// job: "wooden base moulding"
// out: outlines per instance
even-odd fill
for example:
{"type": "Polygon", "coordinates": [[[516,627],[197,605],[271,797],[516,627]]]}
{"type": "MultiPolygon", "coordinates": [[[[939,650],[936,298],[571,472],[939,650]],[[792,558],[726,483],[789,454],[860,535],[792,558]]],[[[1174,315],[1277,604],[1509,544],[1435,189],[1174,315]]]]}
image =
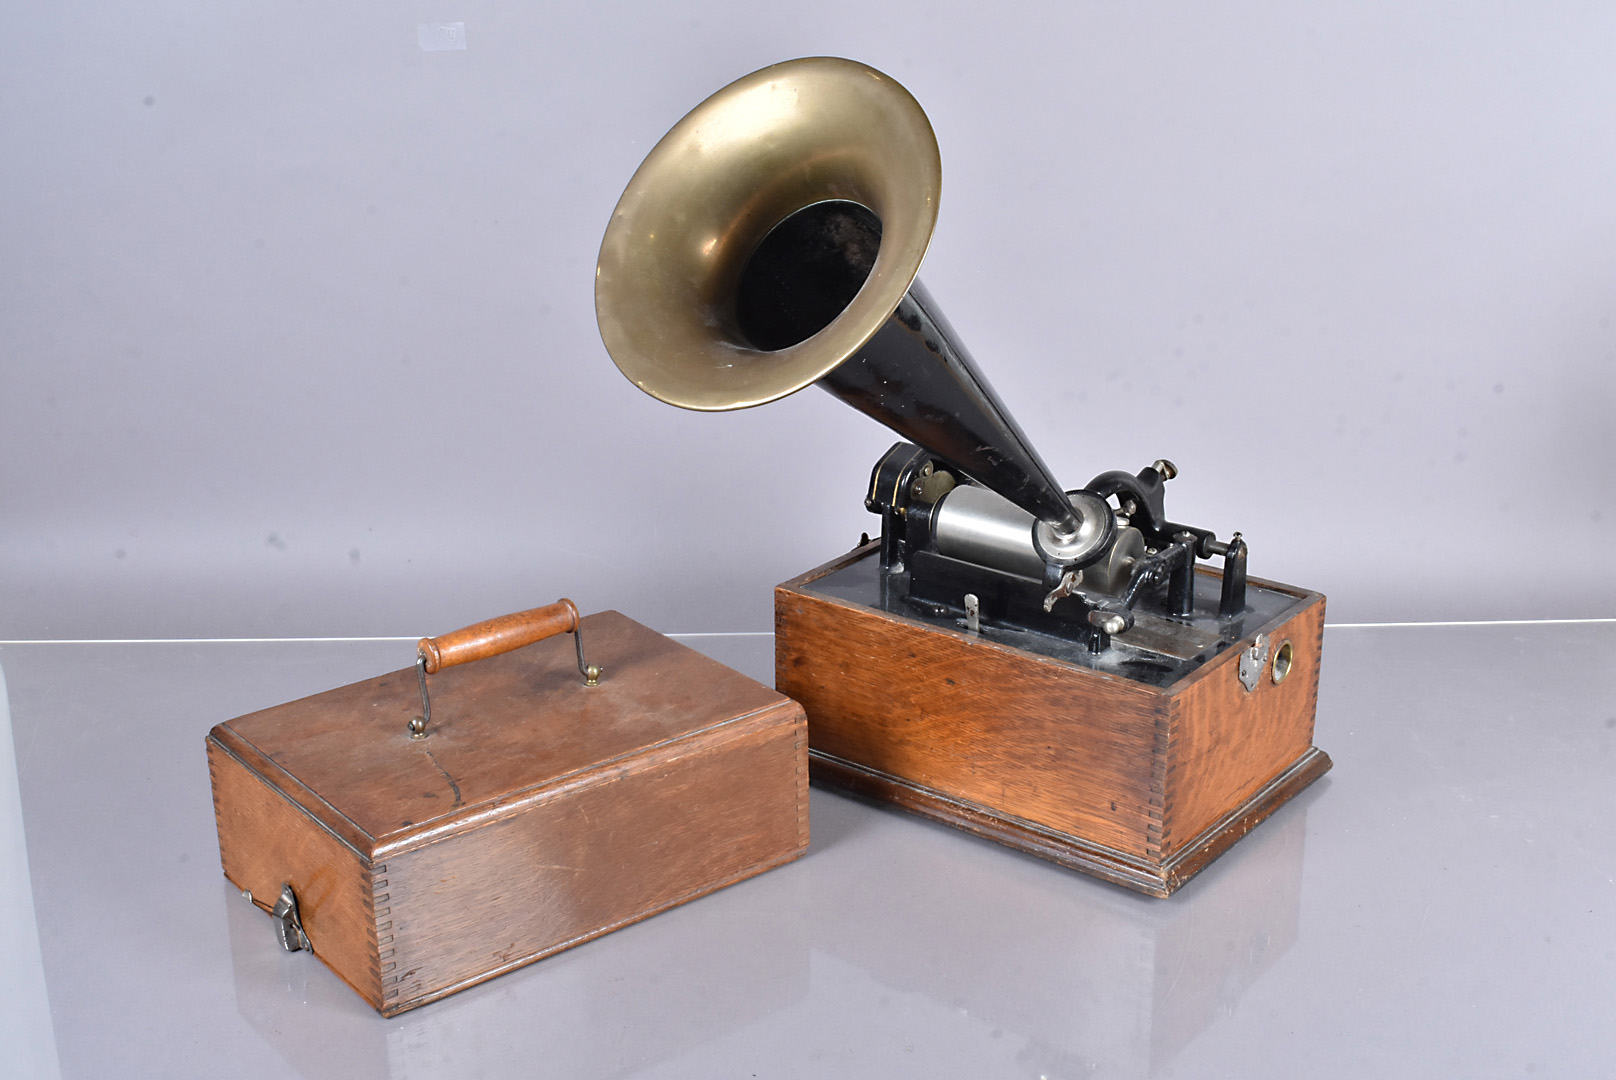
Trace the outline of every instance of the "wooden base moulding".
{"type": "Polygon", "coordinates": [[[884,802],[1153,896],[1166,897],[1330,767],[1330,758],[1312,745],[1325,605],[1321,594],[1254,580],[1252,584],[1295,599],[1271,624],[1247,627],[1242,645],[1225,649],[1169,685],[1157,686],[813,591],[813,581],[876,553],[873,543],[782,585],[776,589],[776,686],[807,709],[813,781],[884,802]],[[1288,642],[1289,668],[1278,682],[1267,665],[1251,691],[1238,678],[1239,655],[1261,633],[1276,651],[1288,642]]]}
{"type": "MultiPolygon", "coordinates": [[[[289,882],[313,953],[385,1016],[395,1015],[796,858],[808,845],[806,731],[801,707],[775,692],[612,611],[581,621],[590,661],[605,669],[598,687],[582,684],[571,639],[566,634],[430,676],[433,720],[426,739],[410,739],[406,725],[421,708],[416,672],[406,669],[219,724],[206,738],[224,873],[266,911],[289,882]]],[[[266,919],[264,948],[278,948],[266,919]]]]}

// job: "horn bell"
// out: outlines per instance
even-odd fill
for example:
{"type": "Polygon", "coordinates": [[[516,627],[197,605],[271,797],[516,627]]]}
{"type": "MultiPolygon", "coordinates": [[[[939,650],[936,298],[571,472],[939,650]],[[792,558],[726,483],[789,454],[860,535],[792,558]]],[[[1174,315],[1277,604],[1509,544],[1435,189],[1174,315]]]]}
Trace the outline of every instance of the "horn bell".
{"type": "Polygon", "coordinates": [[[661,401],[689,409],[716,411],[756,406],[783,397],[814,382],[855,353],[894,311],[920,268],[936,219],[942,167],[935,137],[919,103],[895,80],[853,60],[819,57],[784,62],[747,75],[712,95],[679,121],[645,158],[618,202],[599,252],[595,308],[607,351],[630,381],[661,401]],[[746,263],[775,225],[802,208],[829,201],[866,206],[879,220],[879,250],[862,288],[836,319],[804,341],[774,350],[757,349],[740,328],[735,300],[746,263]]]}
{"type": "Polygon", "coordinates": [[[1056,482],[915,278],[936,222],[941,182],[941,158],[932,128],[916,100],[892,78],[852,60],[818,57],[784,62],[745,76],[700,103],[661,139],[637,169],[612,214],[597,264],[596,309],[602,339],[617,366],[636,386],[665,403],[715,412],[750,407],[781,398],[815,382],[1032,514],[1040,523],[1033,540],[1050,565],[1077,565],[1095,559],[1111,531],[1109,522],[1088,522],[1056,482]]]}

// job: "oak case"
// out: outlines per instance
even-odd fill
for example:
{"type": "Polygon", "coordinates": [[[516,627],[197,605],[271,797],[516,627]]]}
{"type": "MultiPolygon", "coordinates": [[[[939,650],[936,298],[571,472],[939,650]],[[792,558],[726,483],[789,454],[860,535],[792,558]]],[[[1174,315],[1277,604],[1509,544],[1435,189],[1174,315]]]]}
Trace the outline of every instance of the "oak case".
{"type": "Polygon", "coordinates": [[[572,643],[558,637],[432,676],[432,732],[413,741],[406,728],[421,706],[415,672],[410,668],[219,724],[206,738],[224,873],[268,911],[286,883],[293,887],[311,950],[384,1016],[402,1012],[798,857],[808,845],[806,735],[802,709],[779,694],[612,611],[582,619],[591,657],[605,672],[598,686],[585,686],[575,670],[572,643]]]}
{"type": "Polygon", "coordinates": [[[1331,766],[1328,756],[1312,746],[1325,602],[1322,594],[1254,580],[1253,585],[1285,593],[1293,601],[1282,616],[1248,630],[1248,643],[1261,633],[1276,652],[1286,643],[1288,666],[1276,682],[1271,654],[1250,691],[1239,680],[1240,648],[1229,648],[1168,686],[1154,686],[816,592],[814,582],[859,560],[875,558],[875,543],[781,585],[776,590],[776,686],[806,707],[814,781],[886,802],[1155,896],[1166,896],[1331,766]]]}

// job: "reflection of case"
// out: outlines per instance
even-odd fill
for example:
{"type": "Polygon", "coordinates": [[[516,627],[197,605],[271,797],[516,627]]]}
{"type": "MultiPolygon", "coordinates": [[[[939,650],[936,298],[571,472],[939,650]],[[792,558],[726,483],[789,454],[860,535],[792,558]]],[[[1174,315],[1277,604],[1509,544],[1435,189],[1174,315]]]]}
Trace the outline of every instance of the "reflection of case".
{"type": "MultiPolygon", "coordinates": [[[[1027,634],[963,630],[950,619],[926,619],[914,607],[891,601],[873,543],[776,589],[777,688],[804,704],[810,720],[814,779],[886,802],[1153,895],[1167,896],[1330,766],[1330,759],[1312,745],[1325,600],[1317,593],[1251,580],[1239,629],[1255,644],[1236,649],[1210,630],[1200,656],[1147,671],[1102,668],[1087,650],[1027,634]]],[[[1197,574],[1198,610],[1215,612],[1221,579],[1206,570],[1197,574]]],[[[1170,624],[1180,636],[1196,632],[1192,619],[1170,624]]],[[[1200,620],[1219,628],[1215,613],[1200,620]]]]}
{"type": "Polygon", "coordinates": [[[410,737],[410,718],[421,706],[415,671],[399,671],[217,725],[207,739],[225,876],[269,910],[289,885],[296,909],[282,924],[298,921],[312,951],[383,1014],[391,1016],[797,857],[808,843],[803,711],[794,702],[612,611],[583,619],[590,659],[606,671],[598,686],[585,686],[574,665],[574,645],[557,637],[439,673],[431,681],[432,719],[426,738],[410,737]]]}
{"type": "MultiPolygon", "coordinates": [[[[1065,1080],[1093,1076],[1143,1079],[1163,1072],[1192,1041],[1239,1009],[1242,997],[1276,967],[1299,938],[1310,798],[1296,800],[1199,877],[1172,903],[1158,904],[1115,889],[1089,888],[1033,867],[1012,868],[989,853],[963,860],[950,838],[937,831],[904,845],[865,843],[838,849],[847,878],[890,881],[888,890],[845,890],[810,897],[825,958],[864,972],[865,982],[841,972],[849,1010],[873,1010],[900,993],[934,1003],[909,1014],[926,1017],[963,1057],[974,1044],[991,1060],[1015,1059],[1015,1075],[1065,1080]],[[948,943],[946,948],[915,948],[923,940],[948,943]]],[[[839,821],[821,827],[821,839],[832,836],[839,821]]],[[[927,1032],[905,1029],[908,1039],[925,1038],[927,1032]]]]}
{"type": "Polygon", "coordinates": [[[808,909],[801,880],[773,881],[766,877],[748,882],[743,890],[669,913],[671,928],[660,919],[435,1004],[382,1023],[336,980],[301,956],[266,946],[264,917],[231,893],[219,898],[231,945],[236,1008],[251,1028],[305,1080],[463,1080],[468,1077],[519,1075],[604,1078],[633,1075],[740,1032],[803,1001],[809,993],[808,909]]]}

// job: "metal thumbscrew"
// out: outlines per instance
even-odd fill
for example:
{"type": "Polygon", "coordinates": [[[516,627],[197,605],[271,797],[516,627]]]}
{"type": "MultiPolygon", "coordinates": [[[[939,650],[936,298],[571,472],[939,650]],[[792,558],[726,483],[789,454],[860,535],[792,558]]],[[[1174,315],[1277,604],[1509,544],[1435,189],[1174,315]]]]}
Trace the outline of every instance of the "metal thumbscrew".
{"type": "Polygon", "coordinates": [[[1091,610],[1087,617],[1090,625],[1109,635],[1115,635],[1123,633],[1128,627],[1127,619],[1120,614],[1101,610],[1091,610]]]}

